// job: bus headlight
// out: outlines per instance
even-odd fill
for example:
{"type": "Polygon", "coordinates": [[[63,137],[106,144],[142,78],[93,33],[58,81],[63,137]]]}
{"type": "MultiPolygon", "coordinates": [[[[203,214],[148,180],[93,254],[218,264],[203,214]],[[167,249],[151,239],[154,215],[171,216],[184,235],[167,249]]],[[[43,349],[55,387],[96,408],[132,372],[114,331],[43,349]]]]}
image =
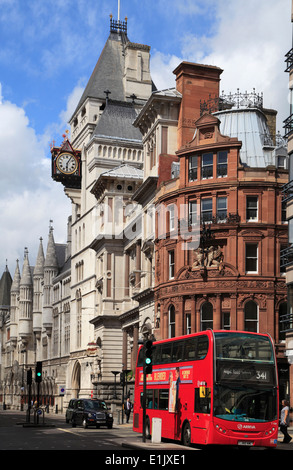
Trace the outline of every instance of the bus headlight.
{"type": "Polygon", "coordinates": [[[226,434],[227,430],[223,427],[217,424],[215,425],[217,426],[215,426],[217,430],[218,431],[224,434],[226,434]]]}
{"type": "Polygon", "coordinates": [[[277,430],[275,429],[277,428],[273,427],[272,428],[266,431],[265,434],[266,436],[271,434],[275,432],[277,430]]]}

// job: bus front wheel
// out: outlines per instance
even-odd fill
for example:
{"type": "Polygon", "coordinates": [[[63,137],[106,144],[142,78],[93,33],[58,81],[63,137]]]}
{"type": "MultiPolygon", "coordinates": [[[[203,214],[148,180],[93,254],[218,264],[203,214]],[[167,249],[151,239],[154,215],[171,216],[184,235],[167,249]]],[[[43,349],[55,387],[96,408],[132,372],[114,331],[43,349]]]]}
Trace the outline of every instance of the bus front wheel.
{"type": "Polygon", "coordinates": [[[190,446],[191,442],[191,431],[189,423],[185,423],[183,428],[182,435],[182,442],[184,446],[190,446]]]}

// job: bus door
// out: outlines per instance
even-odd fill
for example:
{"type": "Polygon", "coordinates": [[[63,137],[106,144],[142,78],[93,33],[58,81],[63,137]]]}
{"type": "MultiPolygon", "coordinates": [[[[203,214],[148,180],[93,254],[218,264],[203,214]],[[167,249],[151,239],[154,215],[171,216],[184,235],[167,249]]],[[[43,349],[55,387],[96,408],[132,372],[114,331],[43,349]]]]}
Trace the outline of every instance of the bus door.
{"type": "Polygon", "coordinates": [[[194,412],[193,416],[191,434],[192,432],[192,438],[196,443],[200,444],[204,444],[207,442],[207,438],[209,427],[210,419],[211,397],[211,388],[207,387],[206,382],[201,382],[203,383],[198,383],[198,387],[194,389],[194,412]]]}

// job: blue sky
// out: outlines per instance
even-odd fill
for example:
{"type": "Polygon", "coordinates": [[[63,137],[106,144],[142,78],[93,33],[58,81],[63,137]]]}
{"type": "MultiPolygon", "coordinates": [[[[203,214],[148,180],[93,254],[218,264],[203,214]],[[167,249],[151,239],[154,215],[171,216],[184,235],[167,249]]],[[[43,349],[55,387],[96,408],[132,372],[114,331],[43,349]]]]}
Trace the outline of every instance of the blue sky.
{"type": "MultiPolygon", "coordinates": [[[[16,258],[22,264],[24,248],[28,247],[30,262],[34,266],[40,236],[46,249],[49,221],[53,220],[55,241],[66,242],[66,220],[72,210],[61,186],[52,181],[50,173],[50,141],[60,144],[69,119],[97,61],[109,34],[109,14],[117,18],[119,0],[0,0],[0,209],[1,219],[0,242],[0,276],[8,259],[9,272],[14,273],[16,258]]],[[[223,69],[221,89],[228,93],[236,90],[264,92],[264,106],[278,110],[278,130],[283,132],[282,123],[289,113],[288,92],[288,76],[285,72],[284,55],[291,47],[291,0],[180,0],[121,0],[120,11],[121,19],[128,18],[128,36],[131,41],[151,45],[151,75],[158,89],[175,86],[173,70],[183,60],[219,66],[223,69]]]]}

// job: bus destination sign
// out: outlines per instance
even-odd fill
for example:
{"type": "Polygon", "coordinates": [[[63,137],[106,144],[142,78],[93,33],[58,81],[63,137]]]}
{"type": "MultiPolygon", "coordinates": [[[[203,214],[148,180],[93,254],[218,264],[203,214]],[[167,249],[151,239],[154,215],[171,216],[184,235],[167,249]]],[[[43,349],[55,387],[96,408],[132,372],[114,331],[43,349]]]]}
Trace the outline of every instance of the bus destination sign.
{"type": "Polygon", "coordinates": [[[217,372],[216,376],[218,381],[244,382],[254,384],[259,384],[274,385],[273,371],[272,367],[267,365],[248,363],[240,363],[221,361],[217,361],[217,372]]]}

